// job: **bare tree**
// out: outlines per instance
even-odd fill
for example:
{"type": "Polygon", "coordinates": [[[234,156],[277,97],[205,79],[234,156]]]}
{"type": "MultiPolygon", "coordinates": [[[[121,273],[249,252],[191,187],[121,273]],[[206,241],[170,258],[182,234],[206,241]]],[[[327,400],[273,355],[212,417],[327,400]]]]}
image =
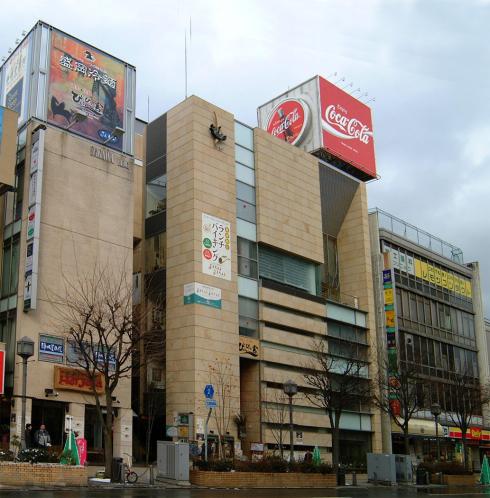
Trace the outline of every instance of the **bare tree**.
{"type": "Polygon", "coordinates": [[[281,391],[266,388],[266,393],[265,398],[267,401],[264,406],[266,421],[274,439],[279,449],[280,457],[284,459],[284,438],[288,433],[289,428],[288,407],[288,399],[281,391]]]}
{"type": "Polygon", "coordinates": [[[358,359],[354,349],[344,357],[338,357],[328,354],[327,338],[316,341],[312,343],[313,359],[306,367],[310,371],[303,376],[310,389],[304,393],[310,402],[325,411],[329,419],[332,436],[332,455],[333,465],[337,470],[340,459],[340,421],[342,413],[346,410],[352,409],[353,405],[369,401],[371,393],[371,385],[367,377],[367,366],[366,362],[358,359]]]}
{"type": "Polygon", "coordinates": [[[146,417],[146,451],[145,460],[147,466],[149,463],[153,429],[156,419],[164,415],[164,390],[155,386],[153,383],[149,383],[146,393],[146,401],[145,405],[146,417]]]}
{"type": "Polygon", "coordinates": [[[376,406],[389,415],[392,421],[401,429],[404,440],[404,451],[406,455],[410,454],[409,441],[409,423],[416,413],[422,406],[423,401],[422,396],[421,381],[418,376],[415,366],[405,363],[399,368],[395,361],[389,362],[387,359],[378,369],[377,386],[377,390],[373,390],[373,401],[376,406]]]}
{"type": "Polygon", "coordinates": [[[466,443],[466,435],[473,422],[474,417],[481,414],[482,405],[490,402],[490,387],[487,385],[480,385],[477,379],[470,373],[468,367],[459,373],[451,373],[449,377],[451,385],[451,407],[446,406],[447,414],[447,418],[456,426],[461,430],[463,450],[463,463],[465,467],[467,466],[466,443]]]}
{"type": "Polygon", "coordinates": [[[217,400],[217,406],[213,409],[213,413],[219,438],[219,457],[224,458],[224,437],[228,431],[231,419],[232,367],[229,359],[221,360],[217,360],[211,365],[209,365],[210,383],[213,384],[215,391],[215,396],[217,400]]]}
{"type": "Polygon", "coordinates": [[[140,318],[134,316],[132,302],[132,281],[124,267],[117,271],[111,271],[109,267],[96,264],[91,271],[69,278],[63,273],[63,293],[55,295],[47,289],[47,294],[54,307],[55,313],[54,317],[75,354],[71,361],[85,372],[95,401],[96,411],[104,434],[105,471],[107,477],[111,477],[113,452],[113,423],[114,419],[113,400],[114,393],[122,379],[130,378],[133,366],[133,354],[138,350],[138,342],[141,338],[139,326],[140,318]]]}

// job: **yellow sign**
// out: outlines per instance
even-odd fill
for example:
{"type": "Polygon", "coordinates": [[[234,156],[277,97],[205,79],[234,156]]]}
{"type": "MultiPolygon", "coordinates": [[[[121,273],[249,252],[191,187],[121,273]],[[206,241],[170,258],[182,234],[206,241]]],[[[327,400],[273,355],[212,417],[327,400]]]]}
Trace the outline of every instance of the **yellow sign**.
{"type": "Polygon", "coordinates": [[[454,274],[441,269],[415,258],[414,264],[415,268],[415,277],[422,279],[466,297],[472,298],[471,282],[468,279],[462,278],[454,274]]]}
{"type": "Polygon", "coordinates": [[[394,303],[394,300],[393,289],[387,288],[389,289],[384,289],[384,301],[386,305],[389,305],[394,303]]]}
{"type": "Polygon", "coordinates": [[[385,313],[385,322],[387,327],[395,327],[395,314],[394,310],[386,310],[385,313]]]}
{"type": "Polygon", "coordinates": [[[255,359],[259,359],[260,348],[258,340],[247,336],[239,335],[239,355],[255,359]]]}

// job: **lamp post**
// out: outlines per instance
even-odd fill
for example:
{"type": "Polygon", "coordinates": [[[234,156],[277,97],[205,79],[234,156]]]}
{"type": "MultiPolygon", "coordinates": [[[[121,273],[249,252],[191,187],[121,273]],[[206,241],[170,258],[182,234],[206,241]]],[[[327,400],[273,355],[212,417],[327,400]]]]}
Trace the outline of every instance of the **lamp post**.
{"type": "Polygon", "coordinates": [[[21,426],[21,447],[26,448],[25,435],[26,404],[26,396],[27,374],[27,362],[30,357],[34,355],[34,341],[25,335],[24,337],[17,341],[17,355],[21,357],[23,362],[22,396],[22,403],[21,426]]]}
{"type": "Polygon", "coordinates": [[[441,406],[437,403],[435,403],[431,405],[431,413],[434,417],[435,421],[436,436],[437,452],[437,460],[435,461],[439,462],[440,460],[440,443],[438,433],[438,419],[441,413],[441,406]]]}
{"type": "Polygon", "coordinates": [[[293,421],[292,400],[293,396],[298,393],[298,385],[291,380],[287,380],[283,385],[283,389],[285,394],[289,397],[289,414],[290,436],[290,462],[294,462],[294,453],[293,432],[293,421]]]}

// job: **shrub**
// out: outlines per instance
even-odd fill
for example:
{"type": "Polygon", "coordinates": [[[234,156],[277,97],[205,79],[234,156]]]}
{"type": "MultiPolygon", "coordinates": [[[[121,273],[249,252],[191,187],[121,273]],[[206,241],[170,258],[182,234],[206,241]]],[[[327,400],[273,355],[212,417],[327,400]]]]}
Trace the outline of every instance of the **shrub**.
{"type": "Polygon", "coordinates": [[[197,460],[193,462],[199,470],[208,471],[224,472],[228,472],[234,469],[234,462],[231,460],[211,460],[207,461],[201,460],[197,460]]]}
{"type": "Polygon", "coordinates": [[[12,451],[8,450],[0,450],[0,461],[13,461],[14,457],[14,455],[12,451]]]}
{"type": "Polygon", "coordinates": [[[58,457],[54,453],[42,448],[27,448],[20,451],[17,456],[17,460],[21,462],[38,463],[58,463],[58,457]]]}

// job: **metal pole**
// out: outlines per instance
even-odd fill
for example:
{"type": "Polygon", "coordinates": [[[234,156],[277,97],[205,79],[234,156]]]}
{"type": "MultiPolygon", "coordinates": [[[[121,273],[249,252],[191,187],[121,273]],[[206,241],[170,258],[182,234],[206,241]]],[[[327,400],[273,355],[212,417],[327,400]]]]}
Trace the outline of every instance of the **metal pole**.
{"type": "Polygon", "coordinates": [[[21,446],[23,449],[26,448],[25,434],[26,416],[26,399],[27,377],[27,358],[23,356],[23,370],[22,393],[22,402],[21,425],[21,446]]]}
{"type": "Polygon", "coordinates": [[[438,434],[438,416],[436,415],[435,417],[436,433],[437,454],[437,460],[435,461],[439,462],[440,460],[440,442],[438,434]]]}
{"type": "Polygon", "coordinates": [[[205,439],[204,443],[205,447],[205,460],[207,463],[208,459],[208,425],[212,410],[210,407],[208,414],[205,424],[205,439]]]}
{"type": "Polygon", "coordinates": [[[292,400],[292,395],[289,395],[289,413],[290,433],[290,461],[291,463],[294,461],[294,457],[293,436],[293,421],[292,400]]]}

